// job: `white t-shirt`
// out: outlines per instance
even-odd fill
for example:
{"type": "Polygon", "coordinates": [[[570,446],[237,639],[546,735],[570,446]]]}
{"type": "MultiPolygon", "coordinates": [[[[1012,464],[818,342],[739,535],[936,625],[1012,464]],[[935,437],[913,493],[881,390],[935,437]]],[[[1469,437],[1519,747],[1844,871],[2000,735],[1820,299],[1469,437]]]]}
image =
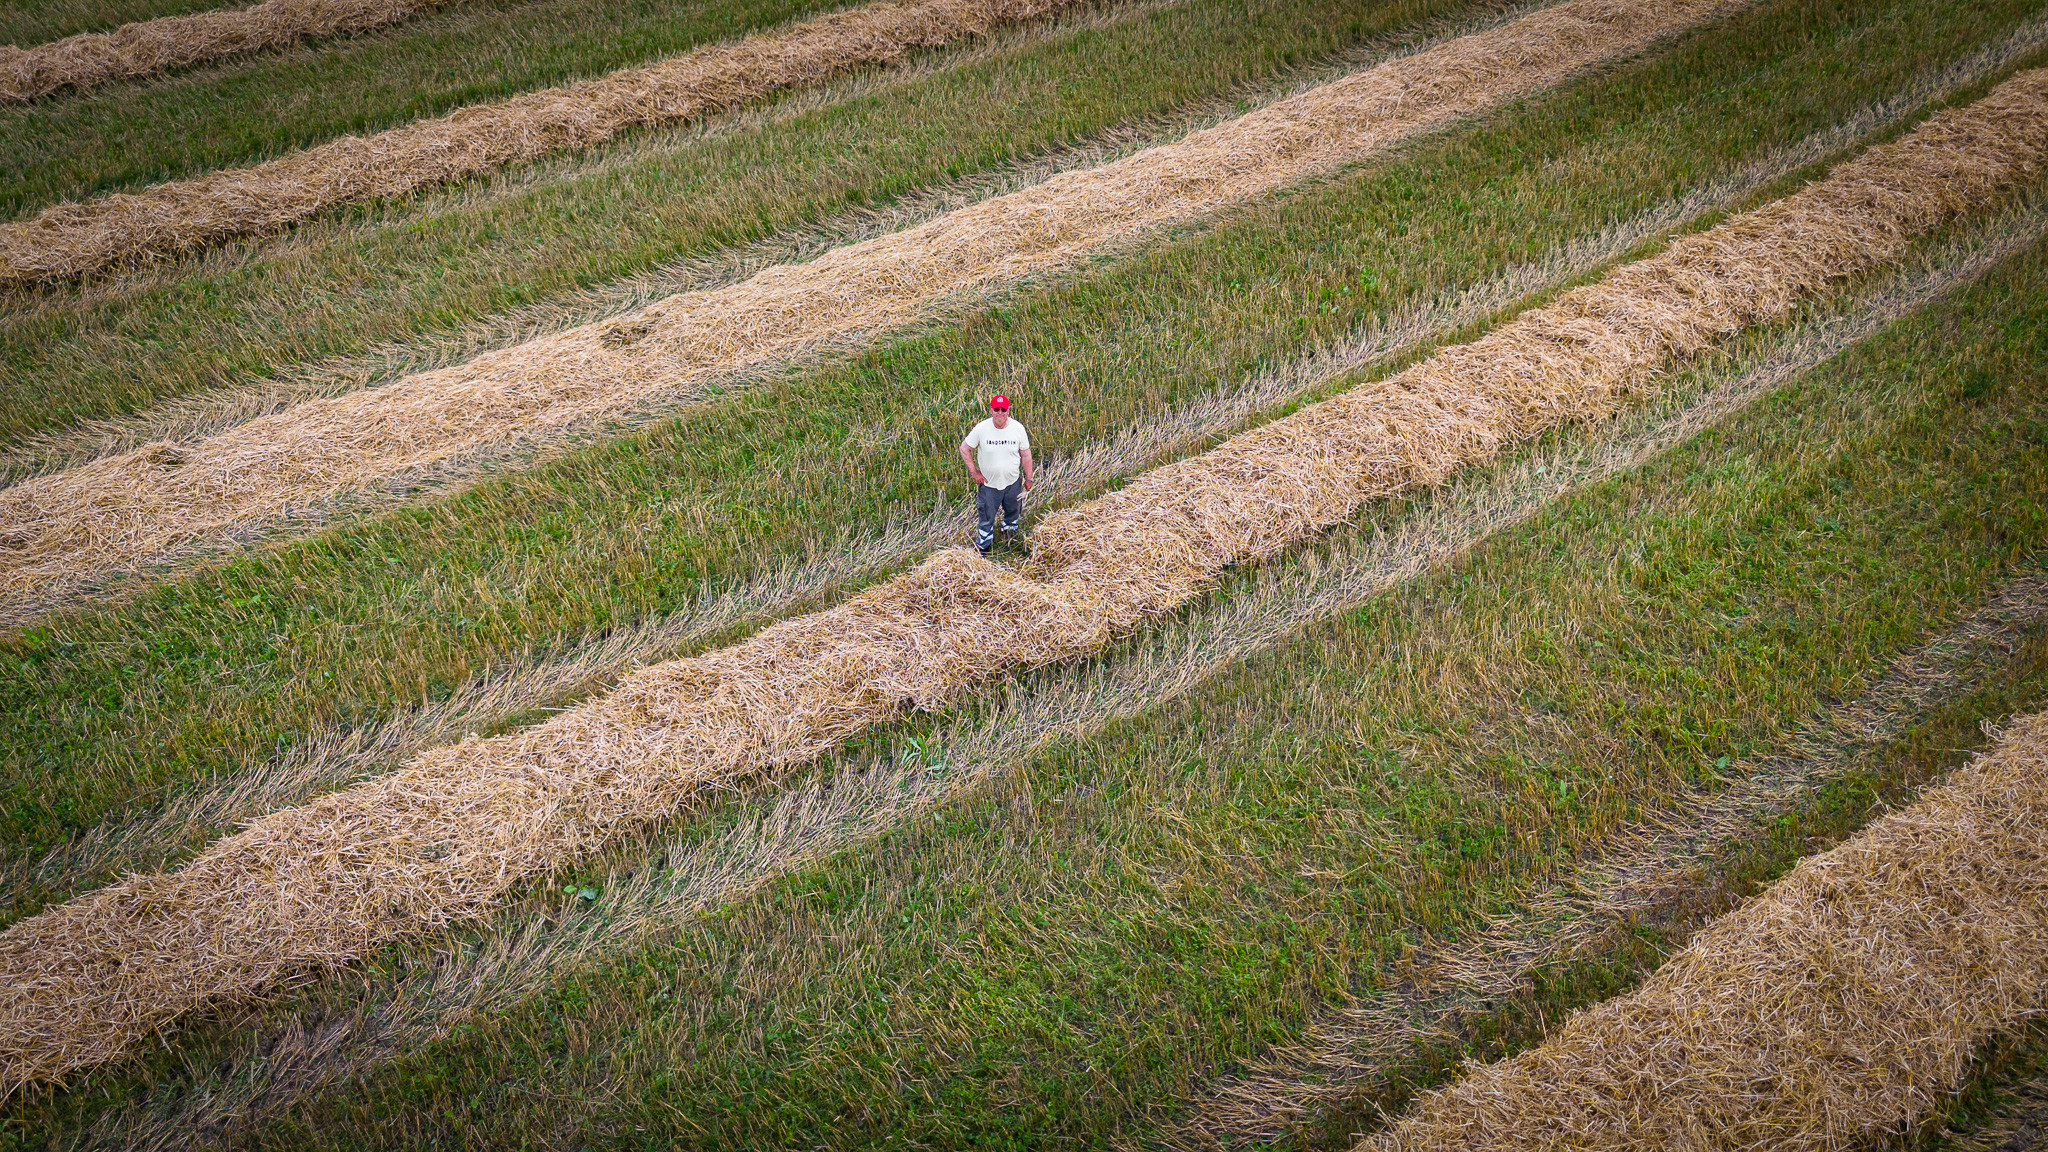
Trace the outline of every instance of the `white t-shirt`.
{"type": "Polygon", "coordinates": [[[977,466],[983,474],[986,487],[1004,489],[1017,482],[1021,474],[1021,453],[1030,451],[1030,441],[1024,426],[1014,418],[1009,419],[1006,426],[998,430],[992,417],[976,425],[963,443],[975,450],[977,466]]]}

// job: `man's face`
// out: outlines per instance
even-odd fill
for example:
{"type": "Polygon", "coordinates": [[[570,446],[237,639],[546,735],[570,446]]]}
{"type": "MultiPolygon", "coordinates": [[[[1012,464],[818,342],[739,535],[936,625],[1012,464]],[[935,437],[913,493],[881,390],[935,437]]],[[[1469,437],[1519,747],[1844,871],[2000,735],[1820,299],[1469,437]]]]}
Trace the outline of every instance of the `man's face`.
{"type": "Polygon", "coordinates": [[[992,417],[994,426],[999,429],[1006,427],[1009,419],[1009,414],[1007,409],[992,409],[992,417]]]}

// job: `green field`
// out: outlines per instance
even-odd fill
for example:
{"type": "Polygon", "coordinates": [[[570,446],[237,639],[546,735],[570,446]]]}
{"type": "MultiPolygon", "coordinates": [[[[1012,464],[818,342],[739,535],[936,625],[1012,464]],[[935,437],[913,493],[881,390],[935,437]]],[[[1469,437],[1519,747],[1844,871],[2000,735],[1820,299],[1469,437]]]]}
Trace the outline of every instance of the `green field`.
{"type": "MultiPolygon", "coordinates": [[[[1987,745],[1981,724],[2041,709],[2048,681],[2048,184],[1918,244],[1905,261],[1673,372],[1659,401],[1608,424],[1558,432],[1251,567],[1088,661],[1018,675],[940,713],[914,715],[792,774],[716,794],[488,914],[180,1024],[136,1055],[0,1103],[0,1146],[463,1147],[1348,1147],[1423,1086],[1535,1041],[1572,1010],[1629,988],[1710,918],[1987,745]],[[1680,888],[1527,970],[1514,995],[1461,991],[1446,960],[1504,916],[1548,933],[1539,896],[1636,842],[1631,828],[1704,812],[1727,818],[1680,888]],[[1368,1051],[1356,1022],[1375,1007],[1450,1020],[1447,1032],[1368,1051]],[[1741,808],[1742,780],[1797,760],[1812,780],[1777,808],[1741,808]],[[1901,288],[1947,269],[1956,283],[1906,299],[1901,288]],[[1988,271],[1953,272],[1989,243],[1988,271]]],[[[1053,478],[1059,507],[1489,328],[1669,239],[1770,200],[2048,55],[2022,42],[2036,5],[1952,0],[1765,0],[1750,9],[1329,176],[870,341],[738,383],[716,399],[463,488],[341,509],[327,527],[182,568],[0,637],[0,924],[189,857],[245,820],[398,767],[419,747],[520,728],[608,690],[628,667],[709,650],[877,583],[967,527],[968,485],[951,450],[991,390],[1011,393],[1053,478]],[[1393,328],[1386,352],[1099,464],[1087,453],[1393,328]]],[[[1447,2],[1106,4],[670,132],[654,132],[116,276],[0,297],[0,428],[13,478],[90,456],[83,420],[162,429],[284,381],[333,392],[601,315],[754,252],[816,244],[1178,135],[1414,43],[1488,26],[1500,9],[1447,2]]],[[[821,11],[805,4],[627,5],[464,3],[378,33],[2,111],[0,199],[17,216],[58,199],[145,185],[619,66],[821,11]]],[[[2040,1061],[2027,1036],[1983,1061],[1949,1139],[1991,1123],[2040,1061]]],[[[45,38],[157,11],[76,3],[48,17],[0,9],[0,37],[45,38]]]]}

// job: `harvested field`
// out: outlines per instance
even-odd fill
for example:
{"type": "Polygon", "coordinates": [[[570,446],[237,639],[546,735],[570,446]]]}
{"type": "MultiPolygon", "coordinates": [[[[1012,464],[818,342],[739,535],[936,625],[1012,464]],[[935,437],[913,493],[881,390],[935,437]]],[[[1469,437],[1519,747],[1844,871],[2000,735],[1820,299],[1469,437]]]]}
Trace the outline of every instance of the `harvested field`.
{"type": "Polygon", "coordinates": [[[1423,1100],[1398,1124],[1359,1147],[1391,1150],[1520,1148],[1561,1139],[1575,1148],[1770,1148],[1798,1152],[1846,1147],[1907,1128],[1963,1084],[1976,1046],[2029,1020],[2048,1002],[2048,714],[2015,723],[2000,746],[1897,815],[1886,817],[1833,851],[1805,860],[1766,893],[1708,927],[1640,989],[1576,1016],[1540,1048],[1471,1074],[1423,1100]]]}
{"type": "Polygon", "coordinates": [[[397,22],[457,0],[267,0],[251,7],[161,18],[127,24],[111,32],[81,34],[26,49],[0,45],[0,100],[22,102],[66,88],[86,88],[116,80],[139,78],[191,65],[291,44],[303,39],[364,31],[397,22]]]}
{"type": "Polygon", "coordinates": [[[247,169],[236,169],[83,203],[54,205],[28,220],[0,225],[0,286],[77,277],[115,265],[171,256],[223,239],[283,227],[337,205],[391,197],[563,150],[599,144],[632,127],[686,122],[784,88],[813,84],[852,68],[897,62],[914,50],[953,43],[1072,6],[1077,0],[879,0],[728,45],[702,48],[660,63],[459,111],[368,137],[350,136],[247,169]]]}
{"type": "Polygon", "coordinates": [[[1175,143],[960,210],[913,229],[843,248],[807,264],[774,268],[730,288],[679,295],[619,320],[589,325],[373,389],[303,405],[192,444],[157,444],[0,491],[0,599],[17,599],[42,586],[143,567],[185,548],[219,544],[242,529],[459,455],[515,440],[522,432],[591,426],[658,397],[908,321],[941,300],[1054,270],[1172,221],[1190,219],[1383,149],[1417,132],[1540,87],[1741,3],[1731,0],[1654,4],[1641,0],[1576,0],[1318,88],[1175,143]]]}
{"type": "Polygon", "coordinates": [[[1352,513],[1363,499],[1432,482],[1563,422],[1610,414],[1677,357],[1790,308],[1835,280],[1874,268],[1956,213],[1987,204],[2036,169],[2048,145],[2048,71],[2010,79],[1974,105],[1938,115],[1898,142],[1872,149],[1807,189],[1620,270],[1471,344],[1449,349],[1386,382],[1324,402],[1045,522],[1028,570],[1014,574],[964,552],[942,552],[909,574],[825,612],[780,624],[735,647],[638,671],[609,696],[523,732],[431,751],[402,772],[257,821],[176,873],[139,877],[21,922],[0,935],[0,1089],[111,1059],[176,1016],[215,999],[245,994],[305,965],[344,963],[385,940],[482,911],[521,881],[563,865],[721,785],[803,761],[911,708],[934,708],[993,674],[1095,652],[1116,632],[1187,601],[1229,563],[1270,553],[1352,513]]]}

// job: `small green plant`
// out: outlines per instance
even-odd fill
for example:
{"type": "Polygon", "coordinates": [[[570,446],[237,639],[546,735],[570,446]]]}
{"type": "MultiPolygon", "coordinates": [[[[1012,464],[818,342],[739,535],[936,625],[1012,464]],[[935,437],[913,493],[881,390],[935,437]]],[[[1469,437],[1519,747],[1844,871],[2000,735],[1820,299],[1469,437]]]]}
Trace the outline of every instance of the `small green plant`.
{"type": "Polygon", "coordinates": [[[920,764],[940,775],[948,766],[945,751],[932,738],[912,736],[907,739],[904,749],[899,753],[899,764],[920,764]]]}

